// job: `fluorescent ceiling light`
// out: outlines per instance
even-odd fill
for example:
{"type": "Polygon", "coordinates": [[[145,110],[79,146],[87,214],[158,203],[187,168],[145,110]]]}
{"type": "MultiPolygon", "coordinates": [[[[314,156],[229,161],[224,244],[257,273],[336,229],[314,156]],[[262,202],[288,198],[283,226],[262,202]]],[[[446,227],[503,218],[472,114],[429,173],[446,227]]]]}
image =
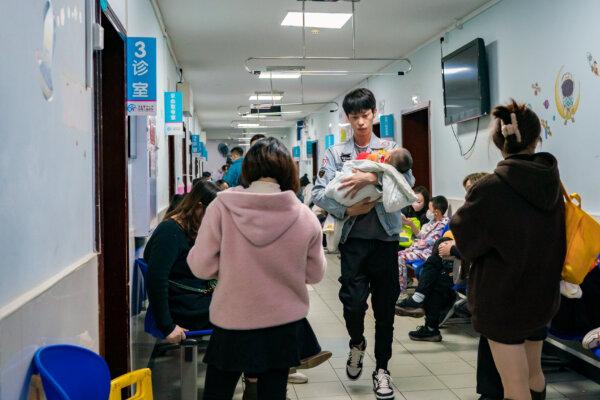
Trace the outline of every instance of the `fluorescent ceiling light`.
{"type": "Polygon", "coordinates": [[[249,97],[249,101],[279,101],[281,100],[283,96],[282,95],[260,94],[258,95],[252,95],[249,97]]]}
{"type": "MultiPolygon", "coordinates": [[[[352,13],[318,13],[306,12],[304,19],[304,26],[311,28],[318,28],[341,29],[352,16],[352,13]]],[[[281,24],[283,26],[303,27],[303,23],[302,12],[288,12],[281,24]]]]}
{"type": "Polygon", "coordinates": [[[245,128],[260,127],[260,124],[258,123],[239,123],[237,124],[238,128],[245,128]]]}
{"type": "Polygon", "coordinates": [[[259,76],[260,79],[296,79],[300,78],[301,74],[297,72],[268,72],[262,71],[259,76]]]}

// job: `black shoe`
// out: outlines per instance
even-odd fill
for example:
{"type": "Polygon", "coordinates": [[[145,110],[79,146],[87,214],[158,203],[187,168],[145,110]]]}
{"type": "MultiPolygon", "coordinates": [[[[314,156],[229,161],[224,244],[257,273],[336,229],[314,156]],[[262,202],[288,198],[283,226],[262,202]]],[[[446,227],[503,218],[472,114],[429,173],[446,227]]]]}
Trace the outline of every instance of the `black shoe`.
{"type": "Polygon", "coordinates": [[[423,304],[415,301],[410,297],[409,297],[396,304],[395,309],[395,314],[399,316],[408,316],[416,318],[424,317],[425,313],[423,308],[423,304]]]}
{"type": "Polygon", "coordinates": [[[530,390],[531,396],[532,396],[532,400],[545,400],[546,398],[546,388],[543,388],[545,389],[541,392],[536,392],[532,390],[530,390]]]}
{"type": "Polygon", "coordinates": [[[242,400],[256,400],[258,399],[257,392],[257,382],[249,382],[245,377],[244,380],[244,388],[242,400]]]}
{"type": "Polygon", "coordinates": [[[441,342],[442,338],[439,330],[433,330],[426,326],[418,326],[417,330],[409,332],[409,337],[411,340],[418,341],[441,342]]]}

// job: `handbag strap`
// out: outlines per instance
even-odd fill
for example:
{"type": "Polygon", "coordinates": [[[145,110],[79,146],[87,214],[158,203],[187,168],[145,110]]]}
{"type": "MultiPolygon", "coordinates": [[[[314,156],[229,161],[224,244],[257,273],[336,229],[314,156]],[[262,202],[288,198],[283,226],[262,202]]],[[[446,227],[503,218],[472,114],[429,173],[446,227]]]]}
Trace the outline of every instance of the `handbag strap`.
{"type": "Polygon", "coordinates": [[[562,194],[565,200],[565,202],[568,202],[573,204],[580,208],[581,208],[581,197],[576,193],[569,195],[562,181],[560,181],[560,185],[562,194]],[[574,200],[578,201],[577,202],[576,204],[573,200],[574,200]]]}

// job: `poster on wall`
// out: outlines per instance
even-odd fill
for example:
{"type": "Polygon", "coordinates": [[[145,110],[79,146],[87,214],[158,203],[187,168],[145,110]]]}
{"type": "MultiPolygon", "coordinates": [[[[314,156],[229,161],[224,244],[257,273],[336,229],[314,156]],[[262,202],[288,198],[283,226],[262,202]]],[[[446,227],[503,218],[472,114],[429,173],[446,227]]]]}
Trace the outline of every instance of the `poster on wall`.
{"type": "Polygon", "coordinates": [[[183,118],[182,95],[180,92],[164,92],[165,116],[165,135],[184,135],[183,124],[183,118]]]}
{"type": "Polygon", "coordinates": [[[127,42],[127,114],[131,116],[140,115],[148,115],[152,116],[156,115],[157,100],[156,89],[156,39],[152,37],[128,37],[127,42]]]}
{"type": "Polygon", "coordinates": [[[300,146],[294,146],[293,149],[293,157],[295,160],[299,160],[301,155],[301,151],[300,146]]]}
{"type": "Polygon", "coordinates": [[[394,118],[393,114],[390,114],[386,115],[381,115],[380,118],[380,137],[383,138],[394,138],[394,118]]]}
{"type": "Polygon", "coordinates": [[[200,136],[196,134],[191,134],[190,136],[191,146],[191,150],[192,154],[196,155],[197,154],[201,154],[201,145],[200,136]]]}

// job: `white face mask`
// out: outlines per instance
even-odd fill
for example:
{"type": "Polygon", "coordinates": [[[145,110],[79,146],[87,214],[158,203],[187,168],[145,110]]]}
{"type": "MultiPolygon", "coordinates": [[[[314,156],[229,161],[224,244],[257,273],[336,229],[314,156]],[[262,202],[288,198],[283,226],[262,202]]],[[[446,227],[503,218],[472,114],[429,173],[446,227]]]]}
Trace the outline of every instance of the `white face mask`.
{"type": "Polygon", "coordinates": [[[430,210],[429,209],[426,213],[426,216],[428,220],[433,221],[435,218],[435,214],[430,210]]]}

